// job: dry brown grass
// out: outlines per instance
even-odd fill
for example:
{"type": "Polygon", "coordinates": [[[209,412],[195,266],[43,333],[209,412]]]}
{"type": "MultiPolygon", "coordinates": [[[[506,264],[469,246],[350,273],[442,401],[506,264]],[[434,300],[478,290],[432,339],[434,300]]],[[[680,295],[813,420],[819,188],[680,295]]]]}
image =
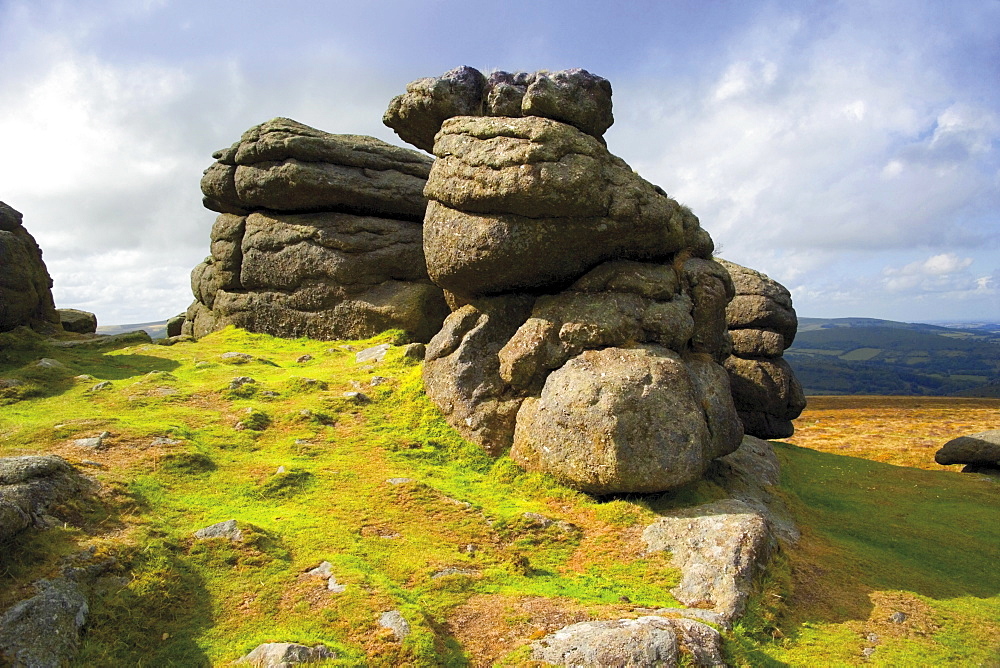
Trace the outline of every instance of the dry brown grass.
{"type": "Polygon", "coordinates": [[[808,407],[795,422],[795,435],[784,441],[797,445],[835,454],[853,456],[890,464],[932,470],[959,470],[934,463],[934,453],[950,439],[987,430],[1000,428],[1000,399],[894,396],[814,396],[808,398],[808,407]]]}

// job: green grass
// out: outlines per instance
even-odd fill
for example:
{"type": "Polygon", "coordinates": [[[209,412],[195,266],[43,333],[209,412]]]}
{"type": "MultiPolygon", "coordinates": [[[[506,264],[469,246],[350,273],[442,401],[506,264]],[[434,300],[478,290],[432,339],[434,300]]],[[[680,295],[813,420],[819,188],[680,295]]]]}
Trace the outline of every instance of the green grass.
{"type": "MultiPolygon", "coordinates": [[[[117,559],[94,594],[78,665],[225,665],[263,642],[325,643],[341,656],[333,665],[463,665],[486,659],[516,664],[525,652],[506,648],[473,657],[457,638],[491,631],[487,624],[517,623],[521,647],[542,628],[516,601],[547,600],[553,608],[574,606],[594,618],[617,618],[638,607],[677,606],[670,592],[680,576],[665,554],[645,555],[639,533],[659,512],[720,498],[721,490],[705,481],[663,495],[597,500],[559,485],[547,476],[524,473],[505,456],[494,460],[450,429],[424,394],[419,367],[393,346],[382,363],[357,365],[353,352],[383,342],[400,343],[396,331],[362,342],[284,340],[228,328],[194,343],[109,350],[53,348],[37,337],[0,338],[0,377],[33,383],[31,392],[7,395],[0,416],[0,456],[54,451],[79,465],[102,483],[102,494],[59,510],[72,521],[62,528],[23,535],[0,554],[0,610],[29,594],[32,580],[57,574],[62,558],[93,546],[96,559],[117,559]],[[244,541],[194,540],[198,528],[232,518],[241,522],[244,541]],[[463,608],[495,600],[508,621],[484,615],[472,629],[452,625],[463,608]],[[401,644],[376,623],[380,613],[400,609],[414,630],[401,644]],[[306,572],[326,559],[345,592],[336,595],[306,572]],[[106,451],[82,451],[72,440],[111,431],[106,451]],[[40,356],[58,359],[64,368],[40,370],[32,365],[40,356]],[[545,528],[523,516],[527,511],[563,521],[545,528]],[[220,357],[227,352],[245,352],[253,358],[238,364],[220,357]],[[344,396],[353,390],[367,394],[367,403],[344,396]],[[112,386],[91,392],[104,379],[112,386]]],[[[780,445],[784,494],[804,527],[804,541],[777,561],[741,625],[726,637],[733,663],[745,665],[831,665],[859,663],[867,627],[882,634],[874,662],[901,666],[928,656],[936,662],[988,663],[995,658],[999,605],[997,487],[972,476],[917,471],[780,445]],[[922,626],[903,633],[868,618],[888,601],[908,607],[922,626]]]]}

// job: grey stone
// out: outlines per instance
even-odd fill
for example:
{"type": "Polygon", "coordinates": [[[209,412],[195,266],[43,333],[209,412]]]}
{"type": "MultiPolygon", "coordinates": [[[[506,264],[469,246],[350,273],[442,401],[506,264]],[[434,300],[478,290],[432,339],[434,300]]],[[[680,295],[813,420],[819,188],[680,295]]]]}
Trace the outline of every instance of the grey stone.
{"type": "Polygon", "coordinates": [[[907,614],[900,611],[896,611],[889,617],[889,621],[893,623],[900,624],[904,623],[908,618],[907,614]]]}
{"type": "Polygon", "coordinates": [[[659,519],[644,530],[642,537],[650,551],[669,550],[674,563],[683,571],[680,584],[670,591],[677,600],[690,607],[708,608],[717,612],[730,622],[743,614],[754,581],[778,546],[766,517],[742,501],[728,499],[692,508],[675,511],[659,519]]]}
{"type": "Polygon", "coordinates": [[[398,641],[405,639],[411,632],[411,627],[409,623],[398,610],[392,610],[382,613],[379,619],[379,625],[384,628],[391,630],[398,641]]]}
{"type": "Polygon", "coordinates": [[[414,478],[400,477],[394,477],[390,478],[385,481],[392,485],[399,485],[414,482],[414,478]]]}
{"type": "Polygon", "coordinates": [[[403,353],[403,358],[408,360],[423,361],[426,353],[426,344],[422,343],[409,343],[404,346],[403,353]]]}
{"type": "Polygon", "coordinates": [[[371,347],[363,350],[356,353],[355,358],[355,362],[359,364],[371,362],[380,362],[384,360],[385,354],[392,348],[391,344],[386,343],[371,347]]]}
{"type": "Polygon", "coordinates": [[[250,362],[254,359],[252,355],[245,353],[232,351],[221,354],[220,358],[234,364],[241,364],[250,362]]]}
{"type": "Polygon", "coordinates": [[[577,666],[591,668],[610,666],[634,667],[677,666],[679,651],[677,634],[672,620],[658,617],[641,617],[637,619],[624,619],[608,621],[584,622],[562,628],[532,643],[530,660],[563,666],[577,666]]]}
{"type": "Polygon", "coordinates": [[[167,322],[166,329],[166,338],[172,338],[182,336],[182,330],[185,319],[185,314],[183,313],[170,318],[167,322]]]}
{"type": "Polygon", "coordinates": [[[605,79],[578,68],[553,72],[543,70],[533,73],[496,71],[485,77],[477,70],[466,66],[454,69],[441,76],[419,79],[408,84],[405,93],[392,99],[383,117],[383,122],[394,130],[403,140],[429,152],[433,150],[435,137],[446,120],[455,116],[542,117],[571,125],[585,133],[599,139],[613,122],[611,84],[605,79]]]}
{"type": "Polygon", "coordinates": [[[35,366],[40,368],[53,369],[60,369],[65,368],[65,365],[61,362],[55,359],[49,358],[42,358],[36,362],[35,366]]]}
{"type": "Polygon", "coordinates": [[[71,332],[88,334],[96,332],[98,325],[96,315],[89,312],[76,309],[57,309],[61,324],[64,330],[71,332]]]}
{"type": "Polygon", "coordinates": [[[182,443],[182,440],[174,439],[163,437],[155,437],[150,443],[150,447],[158,447],[178,445],[182,443]]]}
{"type": "Polygon", "coordinates": [[[251,377],[245,376],[234,377],[230,382],[229,387],[230,390],[235,390],[247,385],[257,384],[257,381],[251,377]]]}
{"type": "Polygon", "coordinates": [[[990,430],[966,436],[960,436],[949,441],[935,453],[935,460],[938,464],[947,465],[957,464],[978,465],[995,465],[1000,464],[1000,430],[990,430]]]}
{"type": "Polygon", "coordinates": [[[234,542],[242,541],[243,534],[236,520],[232,519],[226,521],[220,522],[198,530],[194,532],[194,537],[201,540],[212,538],[225,538],[234,542]]]}
{"type": "Polygon", "coordinates": [[[266,643],[259,646],[243,657],[237,660],[236,663],[247,663],[256,668],[289,668],[295,665],[318,662],[338,658],[337,654],[322,644],[310,647],[294,643],[266,643]]]}
{"type": "Polygon", "coordinates": [[[206,206],[237,214],[258,208],[265,208],[277,211],[301,211],[324,210],[364,214],[386,214],[419,220],[424,208],[422,189],[431,162],[427,157],[411,150],[397,147],[368,136],[330,134],[286,118],[276,118],[248,129],[234,148],[234,155],[224,157],[207,171],[202,183],[206,206]]]}
{"type": "Polygon", "coordinates": [[[33,455],[27,456],[0,458],[0,543],[32,526],[40,526],[44,523],[43,518],[53,506],[95,491],[96,485],[91,481],[78,474],[74,468],[62,458],[52,455],[33,455]]]}
{"type": "Polygon", "coordinates": [[[539,397],[526,398],[517,415],[511,458],[528,470],[547,472],[569,485],[592,494],[663,491],[699,479],[713,459],[737,449],[743,434],[727,393],[712,397],[713,392],[728,390],[723,370],[713,362],[691,358],[685,360],[667,348],[647,346],[632,348],[609,348],[585,351],[549,375],[539,397]]]}
{"type": "Polygon", "coordinates": [[[89,392],[96,392],[111,388],[113,385],[111,381],[101,381],[88,389],[89,392]]]}
{"type": "Polygon", "coordinates": [[[424,222],[424,248],[429,275],[436,284],[463,298],[559,286],[578,277],[601,262],[613,259],[664,259],[685,248],[696,257],[709,257],[713,242],[691,212],[636,175],[624,161],[610,154],[600,142],[568,125],[537,117],[515,119],[458,117],[445,121],[435,143],[436,160],[425,190],[430,199],[424,222]]]}
{"type": "Polygon", "coordinates": [[[35,584],[39,593],[35,596],[16,604],[5,612],[0,621],[0,656],[16,667],[35,668],[58,668],[72,661],[78,650],[80,632],[86,621],[89,610],[87,599],[76,582],[66,579],[49,581],[42,580],[35,584]]]}

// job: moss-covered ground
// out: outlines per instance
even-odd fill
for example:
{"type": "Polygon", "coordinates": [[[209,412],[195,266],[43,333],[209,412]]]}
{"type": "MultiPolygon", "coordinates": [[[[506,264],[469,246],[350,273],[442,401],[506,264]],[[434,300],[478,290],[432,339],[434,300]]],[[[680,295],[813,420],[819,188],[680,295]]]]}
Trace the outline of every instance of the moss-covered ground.
{"type": "MultiPolygon", "coordinates": [[[[330,665],[518,665],[530,640],[574,621],[642,614],[639,610],[678,605],[669,592],[679,576],[666,554],[644,555],[640,532],[661,511],[717,496],[707,482],[657,497],[594,499],[561,486],[548,477],[523,473],[507,458],[491,459],[448,427],[423,393],[419,366],[394,345],[380,363],[357,364],[354,353],[375,344],[401,342],[393,332],[365,341],[285,340],[228,329],[194,342],[165,346],[146,344],[114,350],[54,347],[40,339],[0,335],[0,377],[24,381],[0,391],[0,456],[51,452],[62,455],[102,483],[100,495],[57,509],[64,526],[25,534],[0,550],[0,610],[31,594],[31,581],[55,575],[71,556],[92,549],[91,562],[114,556],[115,564],[94,593],[78,666],[224,666],[263,642],[325,643],[341,657],[330,665]],[[231,518],[241,523],[244,541],[194,540],[195,530],[231,518]],[[386,610],[399,610],[413,629],[401,643],[377,621],[386,610]],[[326,560],[343,592],[329,591],[326,581],[306,573],[326,560]],[[101,450],[81,448],[74,441],[108,432],[101,450]],[[44,369],[34,365],[43,356],[64,366],[44,369]]],[[[912,469],[778,443],[783,469],[782,492],[803,527],[803,540],[780,556],[747,616],[726,639],[731,662],[743,665],[996,665],[1000,632],[1000,528],[1000,487],[980,476],[912,469]],[[907,615],[901,624],[887,621],[895,611],[907,615]]]]}

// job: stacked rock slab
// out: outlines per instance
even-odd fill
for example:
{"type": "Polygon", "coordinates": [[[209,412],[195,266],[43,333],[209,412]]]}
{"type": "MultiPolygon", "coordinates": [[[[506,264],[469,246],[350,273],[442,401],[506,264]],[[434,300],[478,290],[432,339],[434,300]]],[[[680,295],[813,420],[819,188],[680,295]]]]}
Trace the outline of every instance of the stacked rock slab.
{"type": "Polygon", "coordinates": [[[601,136],[612,121],[610,83],[583,70],[528,74],[493,73],[488,79],[472,68],[458,68],[438,78],[418,80],[392,102],[383,120],[403,138],[423,147],[431,136],[436,158],[424,192],[430,199],[424,220],[424,250],[431,279],[445,290],[453,311],[427,348],[424,371],[426,391],[456,429],[495,455],[511,447],[511,457],[527,469],[548,472],[572,486],[593,494],[663,491],[701,477],[711,461],[738,448],[742,435],[722,361],[729,353],[725,308],[735,291],[726,269],[711,260],[712,240],[692,214],[607,151],[601,136]]]}
{"type": "Polygon", "coordinates": [[[59,325],[60,320],[55,308],[51,291],[52,281],[42,258],[42,251],[22,223],[22,214],[0,201],[0,275],[0,332],[8,331],[23,325],[45,328],[51,328],[59,325]]]}
{"type": "Polygon", "coordinates": [[[783,351],[792,344],[797,328],[797,320],[789,291],[783,286],[762,273],[728,261],[719,261],[730,273],[737,293],[725,311],[733,346],[732,355],[723,363],[729,375],[735,404],[746,433],[764,439],[790,437],[794,431],[792,421],[800,415],[806,404],[804,393],[790,366],[783,358],[783,351]]]}
{"type": "Polygon", "coordinates": [[[207,169],[201,183],[205,207],[220,213],[211,232],[211,256],[192,271],[192,288],[196,299],[187,312],[183,333],[197,337],[231,324],[253,331],[286,337],[306,336],[319,339],[364,338],[388,329],[403,329],[415,340],[426,341],[438,330],[448,310],[441,292],[427,277],[423,253],[421,223],[426,203],[422,193],[431,163],[427,156],[365,136],[328,134],[288,119],[277,118],[249,129],[236,144],[213,155],[218,161],[207,169]]]}

